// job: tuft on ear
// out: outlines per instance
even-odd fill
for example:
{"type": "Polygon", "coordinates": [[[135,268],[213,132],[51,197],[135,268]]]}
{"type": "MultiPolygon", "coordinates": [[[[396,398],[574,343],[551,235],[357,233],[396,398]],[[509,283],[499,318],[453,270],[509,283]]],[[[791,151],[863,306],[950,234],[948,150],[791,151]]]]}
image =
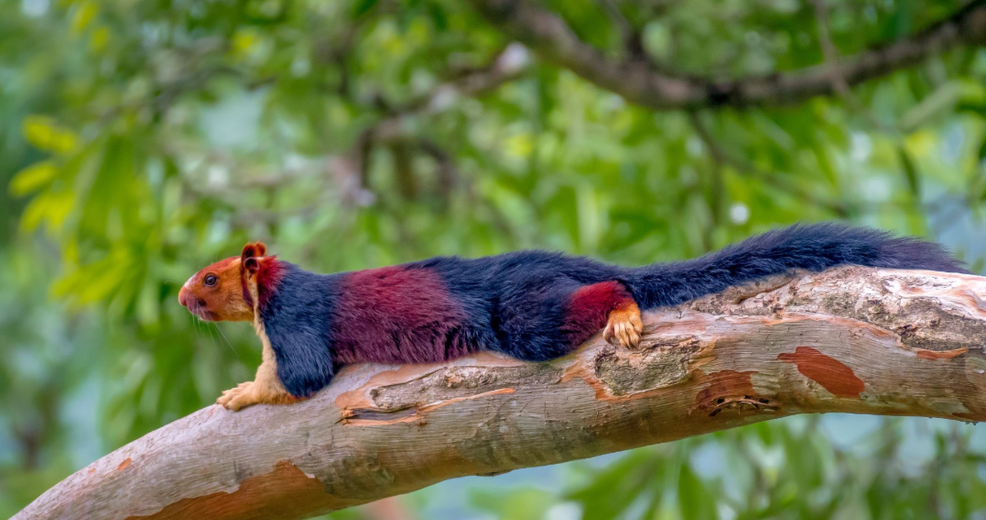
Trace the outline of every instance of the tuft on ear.
{"type": "Polygon", "coordinates": [[[266,252],[266,246],[261,242],[257,242],[253,243],[247,243],[244,247],[241,254],[241,266],[249,272],[254,273],[259,269],[259,262],[258,258],[264,256],[266,252]]]}

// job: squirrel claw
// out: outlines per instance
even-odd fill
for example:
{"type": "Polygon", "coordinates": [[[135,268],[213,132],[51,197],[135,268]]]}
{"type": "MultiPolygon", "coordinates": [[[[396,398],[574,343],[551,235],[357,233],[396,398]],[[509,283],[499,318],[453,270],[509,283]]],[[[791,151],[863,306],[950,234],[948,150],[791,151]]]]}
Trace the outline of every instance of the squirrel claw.
{"type": "Polygon", "coordinates": [[[615,310],[610,313],[608,321],[603,333],[605,339],[612,344],[617,342],[621,347],[636,349],[639,345],[643,328],[642,320],[639,309],[635,303],[625,308],[615,310]]]}

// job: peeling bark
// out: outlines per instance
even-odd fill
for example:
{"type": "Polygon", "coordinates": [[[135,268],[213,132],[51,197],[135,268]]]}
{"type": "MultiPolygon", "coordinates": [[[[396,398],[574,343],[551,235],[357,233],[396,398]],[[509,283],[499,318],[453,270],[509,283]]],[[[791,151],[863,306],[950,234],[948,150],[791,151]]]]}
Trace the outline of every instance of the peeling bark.
{"type": "Polygon", "coordinates": [[[538,365],[483,353],[443,365],[352,366],[312,400],[292,405],[258,406],[234,414],[214,405],[161,428],[100,459],[56,485],[16,516],[15,520],[42,519],[302,518],[415,490],[449,478],[500,473],[519,468],[564,462],[801,413],[838,412],[936,417],[972,421],[986,420],[986,278],[965,275],[848,267],[813,275],[777,277],[646,315],[642,349],[630,351],[610,346],[597,336],[569,357],[538,365]]]}

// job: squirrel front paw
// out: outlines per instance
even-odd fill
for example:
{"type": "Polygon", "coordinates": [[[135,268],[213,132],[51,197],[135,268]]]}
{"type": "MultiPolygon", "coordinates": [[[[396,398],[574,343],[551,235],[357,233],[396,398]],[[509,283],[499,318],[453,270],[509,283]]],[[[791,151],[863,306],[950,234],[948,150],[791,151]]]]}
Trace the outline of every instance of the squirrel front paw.
{"type": "Polygon", "coordinates": [[[231,411],[237,411],[241,409],[261,402],[254,387],[254,382],[250,381],[239,384],[237,387],[224,391],[216,401],[216,403],[231,411]]]}
{"type": "Polygon", "coordinates": [[[607,324],[603,332],[604,339],[611,343],[618,342],[621,347],[628,348],[638,348],[643,330],[643,325],[639,307],[634,303],[610,312],[607,324]]]}

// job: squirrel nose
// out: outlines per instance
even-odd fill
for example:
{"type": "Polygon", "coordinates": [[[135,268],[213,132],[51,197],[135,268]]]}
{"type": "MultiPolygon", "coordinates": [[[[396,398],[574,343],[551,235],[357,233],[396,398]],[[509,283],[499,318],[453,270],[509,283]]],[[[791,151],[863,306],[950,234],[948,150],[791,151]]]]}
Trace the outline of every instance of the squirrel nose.
{"type": "Polygon", "coordinates": [[[182,306],[188,306],[188,291],[183,286],[180,291],[178,296],[179,302],[182,306]]]}

